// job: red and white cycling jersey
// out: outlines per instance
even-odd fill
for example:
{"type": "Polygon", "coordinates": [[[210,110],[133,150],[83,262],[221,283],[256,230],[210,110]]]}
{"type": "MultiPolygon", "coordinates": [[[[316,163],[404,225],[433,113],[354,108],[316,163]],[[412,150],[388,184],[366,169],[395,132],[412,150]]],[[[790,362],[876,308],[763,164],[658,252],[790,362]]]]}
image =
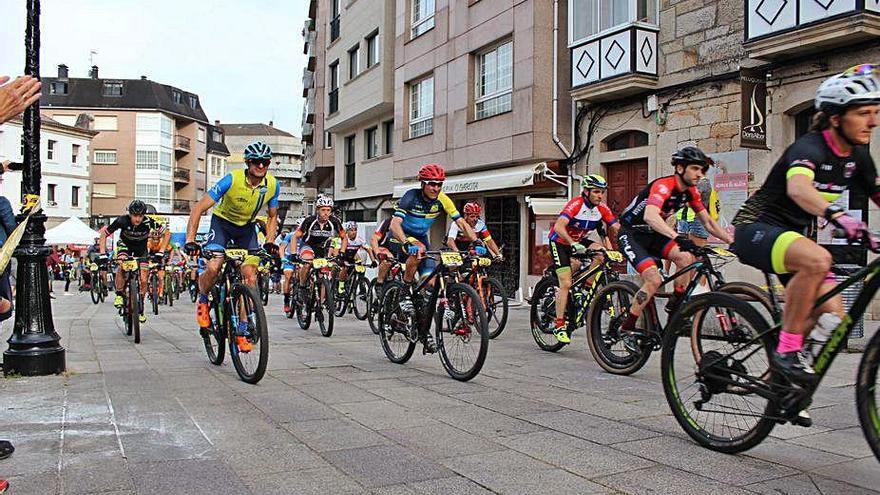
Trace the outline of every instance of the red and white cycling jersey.
{"type": "Polygon", "coordinates": [[[677,182],[675,176],[666,176],[654,180],[634,198],[621,214],[621,223],[625,226],[637,226],[646,225],[644,218],[645,209],[649,205],[658,207],[661,211],[661,217],[666,218],[687,204],[697,213],[705,210],[699,192],[694,185],[682,191],[678,190],[677,182]]]}
{"type": "MultiPolygon", "coordinates": [[[[569,201],[561,212],[560,217],[568,218],[569,222],[565,228],[570,237],[576,242],[586,236],[592,231],[600,228],[603,222],[608,226],[614,225],[618,220],[604,202],[594,206],[589,205],[585,200],[584,196],[581,194],[569,201]]],[[[548,239],[563,244],[568,244],[559,235],[555,230],[555,226],[551,229],[548,239]]]]}

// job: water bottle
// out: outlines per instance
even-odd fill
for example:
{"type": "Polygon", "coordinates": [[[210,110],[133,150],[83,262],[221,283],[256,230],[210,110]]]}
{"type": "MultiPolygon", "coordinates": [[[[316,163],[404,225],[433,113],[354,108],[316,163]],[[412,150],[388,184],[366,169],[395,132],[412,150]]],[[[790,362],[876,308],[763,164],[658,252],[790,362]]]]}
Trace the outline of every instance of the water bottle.
{"type": "Polygon", "coordinates": [[[840,317],[833,313],[824,313],[819,317],[816,325],[810,333],[805,346],[809,351],[810,355],[815,359],[818,355],[822,348],[829,339],[834,330],[839,326],[842,321],[840,317]]]}

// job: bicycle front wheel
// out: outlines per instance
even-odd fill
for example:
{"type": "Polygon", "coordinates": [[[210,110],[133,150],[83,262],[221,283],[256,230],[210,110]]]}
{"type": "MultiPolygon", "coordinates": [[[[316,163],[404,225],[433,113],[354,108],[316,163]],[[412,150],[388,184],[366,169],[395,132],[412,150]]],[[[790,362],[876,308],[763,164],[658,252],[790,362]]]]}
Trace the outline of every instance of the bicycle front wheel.
{"type": "Polygon", "coordinates": [[[482,279],[481,288],[483,305],[484,305],[489,327],[489,339],[496,339],[503,331],[506,325],[508,314],[508,299],[505,291],[499,280],[490,277],[482,279]]]}
{"type": "MultiPolygon", "coordinates": [[[[591,301],[587,319],[588,325],[588,341],[590,352],[597,363],[607,372],[618,375],[630,375],[641,369],[647,362],[653,349],[653,344],[648,340],[638,342],[640,352],[632,352],[624,344],[620,327],[627,316],[631,305],[639,288],[633,283],[626,281],[617,281],[608,284],[597,291],[591,301]]],[[[650,320],[644,315],[650,313],[647,308],[634,327],[649,335],[653,333],[650,320]]]]}
{"type": "Polygon", "coordinates": [[[487,316],[479,295],[474,288],[466,284],[454,283],[447,286],[447,297],[448,305],[445,309],[439,306],[435,319],[438,350],[444,367],[449,375],[458,381],[467,381],[477,376],[485,361],[488,350],[489,341],[487,316]]]}
{"type": "Polygon", "coordinates": [[[880,366],[880,333],[876,333],[868,343],[859,367],[856,388],[856,394],[857,406],[860,422],[867,441],[877,459],[880,460],[880,411],[877,400],[877,388],[878,366],[880,366]]]}
{"type": "Polygon", "coordinates": [[[361,276],[357,276],[355,285],[352,286],[352,308],[356,318],[361,321],[366,320],[368,316],[368,300],[370,289],[370,287],[365,277],[361,276]]]}
{"type": "Polygon", "coordinates": [[[99,277],[93,275],[92,279],[93,278],[90,290],[90,294],[93,304],[99,304],[101,301],[102,293],[102,289],[98,283],[99,277]]]}
{"type": "Polygon", "coordinates": [[[261,274],[259,275],[260,281],[259,279],[260,295],[261,301],[264,306],[268,305],[269,297],[269,281],[267,276],[261,274]]]}
{"type": "Polygon", "coordinates": [[[256,384],[263,378],[268,364],[268,330],[264,311],[257,289],[241,284],[235,284],[231,290],[231,296],[230,313],[227,317],[227,325],[230,325],[231,337],[229,344],[232,362],[241,380],[250,384],[256,384]]]}
{"type": "Polygon", "coordinates": [[[225,355],[226,333],[227,335],[226,323],[221,309],[223,302],[220,296],[220,292],[215,287],[212,291],[211,309],[212,319],[210,328],[202,329],[202,335],[204,346],[210,362],[215,365],[222,365],[225,355]]]}
{"type": "Polygon", "coordinates": [[[150,276],[149,284],[150,290],[150,296],[152,304],[152,310],[154,315],[159,315],[158,304],[159,300],[158,295],[158,277],[154,274],[150,276]]]}
{"type": "Polygon", "coordinates": [[[385,283],[385,289],[381,300],[377,318],[381,345],[384,352],[390,361],[396,364],[404,364],[410,359],[414,351],[416,343],[414,328],[417,320],[415,315],[409,314],[402,308],[400,303],[408,294],[409,288],[401,282],[393,281],[385,283]]]}
{"type": "Polygon", "coordinates": [[[374,279],[369,282],[367,297],[367,320],[373,333],[377,335],[379,334],[379,324],[378,320],[381,307],[380,300],[381,285],[374,279]]]}
{"type": "Polygon", "coordinates": [[[557,352],[567,344],[560,343],[555,337],[556,301],[558,294],[558,282],[555,276],[545,276],[536,284],[530,304],[530,327],[533,338],[540,349],[551,352],[557,352]]]}
{"type": "Polygon", "coordinates": [[[319,325],[321,333],[324,337],[329,337],[333,334],[334,318],[334,282],[329,278],[319,279],[318,289],[318,294],[315,305],[315,318],[319,325]]]}
{"type": "Polygon", "coordinates": [[[757,391],[770,391],[770,356],[774,338],[769,334],[767,322],[753,306],[737,296],[718,292],[693,297],[673,318],[667,327],[662,347],[661,374],[665,395],[676,420],[688,435],[703,447],[725,453],[737,453],[752,448],[768,436],[777,422],[779,412],[775,402],[758,395],[757,391]]]}
{"type": "Polygon", "coordinates": [[[128,325],[129,335],[134,334],[134,343],[140,343],[140,324],[139,317],[140,313],[139,294],[139,287],[135,280],[132,280],[128,287],[128,293],[127,297],[129,326],[128,325]]]}

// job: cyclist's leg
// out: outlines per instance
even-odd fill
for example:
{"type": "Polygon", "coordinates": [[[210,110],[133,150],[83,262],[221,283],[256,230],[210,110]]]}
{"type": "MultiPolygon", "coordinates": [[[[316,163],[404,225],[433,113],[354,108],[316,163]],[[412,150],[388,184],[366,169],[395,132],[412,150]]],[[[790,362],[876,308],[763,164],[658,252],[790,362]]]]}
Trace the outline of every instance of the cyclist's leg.
{"type": "MultiPolygon", "coordinates": [[[[643,282],[629,310],[627,318],[622,324],[622,330],[627,331],[633,330],[638,319],[663,281],[656,263],[655,257],[649,249],[653,246],[643,246],[643,242],[653,243],[650,235],[640,236],[625,228],[621,228],[618,238],[618,245],[630,263],[640,275],[643,282]]],[[[658,251],[657,258],[663,258],[658,251]]]]}
{"type": "Polygon", "coordinates": [[[555,328],[555,332],[559,341],[566,343],[570,342],[567,333],[564,332],[565,326],[565,309],[567,305],[572,278],[571,273],[572,272],[570,255],[571,253],[571,247],[554,241],[550,241],[550,252],[553,260],[553,264],[559,285],[559,290],[555,302],[556,313],[555,328]]]}
{"type": "MultiPolygon", "coordinates": [[[[671,260],[676,268],[677,273],[694,262],[695,258],[692,254],[681,250],[674,241],[670,241],[670,248],[663,253],[663,258],[671,260]]],[[[671,311],[675,309],[683,296],[686,289],[692,278],[693,273],[685,273],[678,277],[673,282],[673,296],[667,305],[667,310],[671,311]]]]}
{"type": "Polygon", "coordinates": [[[158,270],[158,294],[161,299],[164,295],[165,271],[164,266],[158,270]]]}
{"type": "Polygon", "coordinates": [[[306,287],[312,266],[311,261],[315,259],[315,254],[314,249],[310,246],[305,244],[299,248],[299,257],[306,262],[301,264],[299,272],[299,284],[301,288],[306,287]]]}

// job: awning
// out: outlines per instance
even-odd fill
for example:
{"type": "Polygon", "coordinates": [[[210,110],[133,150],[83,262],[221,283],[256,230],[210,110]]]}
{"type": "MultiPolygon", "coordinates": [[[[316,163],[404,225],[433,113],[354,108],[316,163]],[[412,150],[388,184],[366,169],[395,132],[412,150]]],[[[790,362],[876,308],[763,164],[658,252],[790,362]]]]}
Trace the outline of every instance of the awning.
{"type": "MultiPolygon", "coordinates": [[[[469,193],[505,189],[518,188],[533,185],[535,181],[535,176],[547,170],[547,166],[545,162],[540,163],[501,168],[496,170],[491,170],[448,176],[443,187],[443,192],[450,194],[469,193]]],[[[393,198],[399,198],[409,190],[421,187],[418,181],[407,181],[394,187],[393,198]]]]}
{"type": "Polygon", "coordinates": [[[558,216],[568,201],[564,198],[546,198],[526,197],[527,202],[535,215],[541,215],[558,216]]]}

